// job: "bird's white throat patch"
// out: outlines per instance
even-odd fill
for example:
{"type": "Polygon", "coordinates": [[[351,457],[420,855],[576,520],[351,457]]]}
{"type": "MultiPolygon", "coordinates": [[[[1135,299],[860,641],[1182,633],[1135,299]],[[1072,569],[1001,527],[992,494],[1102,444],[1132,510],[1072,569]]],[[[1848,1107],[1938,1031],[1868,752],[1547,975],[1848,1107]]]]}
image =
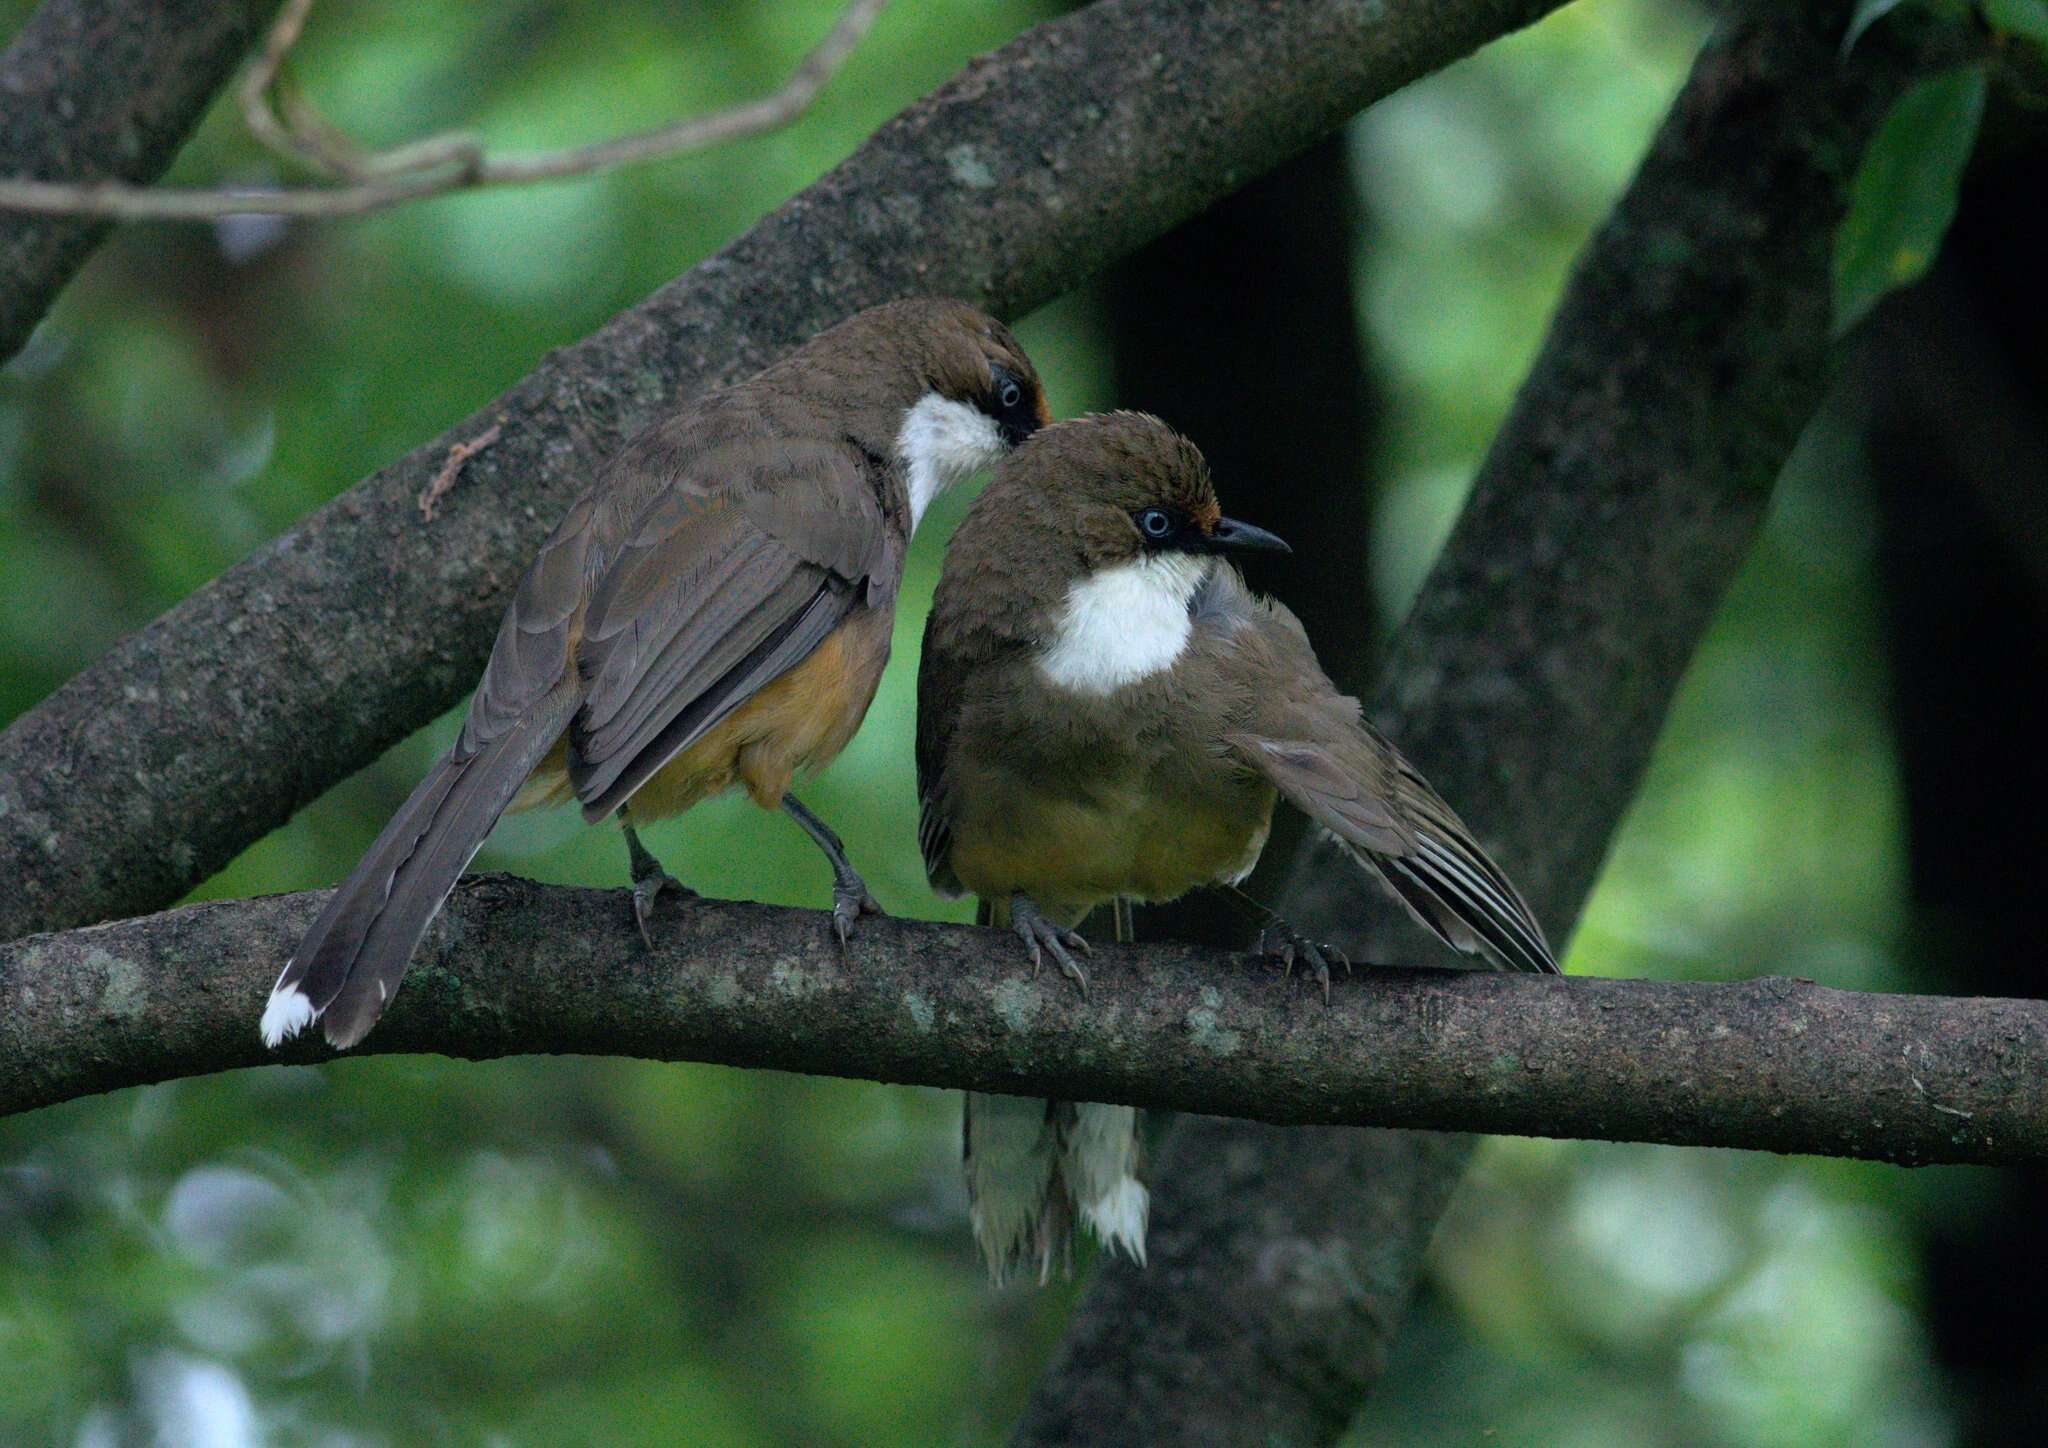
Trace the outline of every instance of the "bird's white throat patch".
{"type": "Polygon", "coordinates": [[[1177,552],[1150,556],[1102,569],[1071,584],[1050,645],[1040,654],[1039,667],[1050,683],[1074,692],[1102,696],[1170,667],[1185,649],[1192,630],[1189,604],[1211,566],[1211,559],[1177,552]]]}
{"type": "Polygon", "coordinates": [[[939,494],[1000,459],[1007,449],[997,421],[975,406],[929,392],[906,413],[893,446],[907,470],[911,530],[915,530],[930,502],[939,494]]]}

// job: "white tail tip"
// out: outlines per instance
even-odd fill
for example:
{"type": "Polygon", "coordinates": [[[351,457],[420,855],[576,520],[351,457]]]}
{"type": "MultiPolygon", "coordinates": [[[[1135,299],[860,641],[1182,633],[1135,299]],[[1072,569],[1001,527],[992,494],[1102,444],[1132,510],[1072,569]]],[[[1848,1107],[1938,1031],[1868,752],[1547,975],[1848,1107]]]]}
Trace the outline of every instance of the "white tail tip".
{"type": "Polygon", "coordinates": [[[1121,1250],[1142,1268],[1146,1262],[1145,1242],[1149,1210],[1149,1192],[1135,1177],[1124,1175],[1102,1196],[1094,1201],[1081,1204],[1081,1214],[1100,1241],[1108,1248],[1121,1250]]]}
{"type": "Polygon", "coordinates": [[[311,1024],[317,1013],[309,997],[295,985],[285,985],[281,980],[271,993],[260,1023],[262,1039],[267,1047],[275,1048],[311,1024]]]}

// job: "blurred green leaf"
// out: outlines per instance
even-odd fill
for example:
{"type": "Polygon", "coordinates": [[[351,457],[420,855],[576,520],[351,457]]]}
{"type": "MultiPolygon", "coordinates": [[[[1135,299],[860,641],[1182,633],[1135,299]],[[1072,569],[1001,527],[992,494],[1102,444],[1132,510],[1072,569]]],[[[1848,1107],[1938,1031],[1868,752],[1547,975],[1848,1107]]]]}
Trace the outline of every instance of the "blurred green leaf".
{"type": "Polygon", "coordinates": [[[2040,44],[2048,45],[2048,0],[1982,0],[1982,11],[1987,21],[1999,32],[2020,36],[2040,44]]]}
{"type": "Polygon", "coordinates": [[[1837,234],[1834,255],[1834,323],[1837,336],[1854,326],[1889,291],[1917,280],[1930,266],[1956,210],[1960,181],[1976,139],[1985,101],[1986,79],[1981,67],[1973,65],[1947,71],[1916,83],[1894,106],[1870,144],[1854,182],[1850,209],[1837,234]]]}
{"type": "MultiPolygon", "coordinates": [[[[1846,57],[1866,31],[1877,21],[1901,6],[1907,0],[1859,0],[1844,35],[1841,53],[1846,57]]],[[[1912,0],[1919,9],[1952,19],[1966,16],[1970,7],[1962,0],[1912,0]]],[[[2043,0],[2017,0],[2022,5],[2040,5],[2043,0]]],[[[1989,12],[1991,0],[1982,7],[1989,12]]]]}
{"type": "Polygon", "coordinates": [[[1859,0],[1844,35],[1842,53],[1846,56],[1861,37],[1874,23],[1899,6],[1904,0],[1859,0]]]}

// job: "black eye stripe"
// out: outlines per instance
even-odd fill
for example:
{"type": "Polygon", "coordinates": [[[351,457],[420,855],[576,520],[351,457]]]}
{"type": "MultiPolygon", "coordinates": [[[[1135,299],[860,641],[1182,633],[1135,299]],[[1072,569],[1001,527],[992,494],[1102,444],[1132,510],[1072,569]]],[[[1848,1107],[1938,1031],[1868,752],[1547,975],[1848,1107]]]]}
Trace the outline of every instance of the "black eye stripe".
{"type": "Polygon", "coordinates": [[[1038,394],[1035,388],[1027,388],[1023,380],[999,363],[990,362],[990,389],[972,399],[975,404],[997,422],[1007,445],[1016,446],[1040,427],[1038,394]]]}

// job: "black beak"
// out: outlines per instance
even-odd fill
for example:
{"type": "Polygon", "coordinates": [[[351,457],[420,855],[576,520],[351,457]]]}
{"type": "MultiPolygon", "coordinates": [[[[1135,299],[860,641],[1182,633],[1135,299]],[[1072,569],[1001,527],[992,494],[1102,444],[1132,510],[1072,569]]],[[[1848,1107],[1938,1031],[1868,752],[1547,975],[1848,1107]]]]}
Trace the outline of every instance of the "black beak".
{"type": "Polygon", "coordinates": [[[1293,552],[1290,545],[1273,533],[1241,521],[1226,517],[1219,520],[1212,532],[1202,538],[1197,546],[1199,551],[1216,552],[1266,552],[1286,554],[1293,552]]]}

